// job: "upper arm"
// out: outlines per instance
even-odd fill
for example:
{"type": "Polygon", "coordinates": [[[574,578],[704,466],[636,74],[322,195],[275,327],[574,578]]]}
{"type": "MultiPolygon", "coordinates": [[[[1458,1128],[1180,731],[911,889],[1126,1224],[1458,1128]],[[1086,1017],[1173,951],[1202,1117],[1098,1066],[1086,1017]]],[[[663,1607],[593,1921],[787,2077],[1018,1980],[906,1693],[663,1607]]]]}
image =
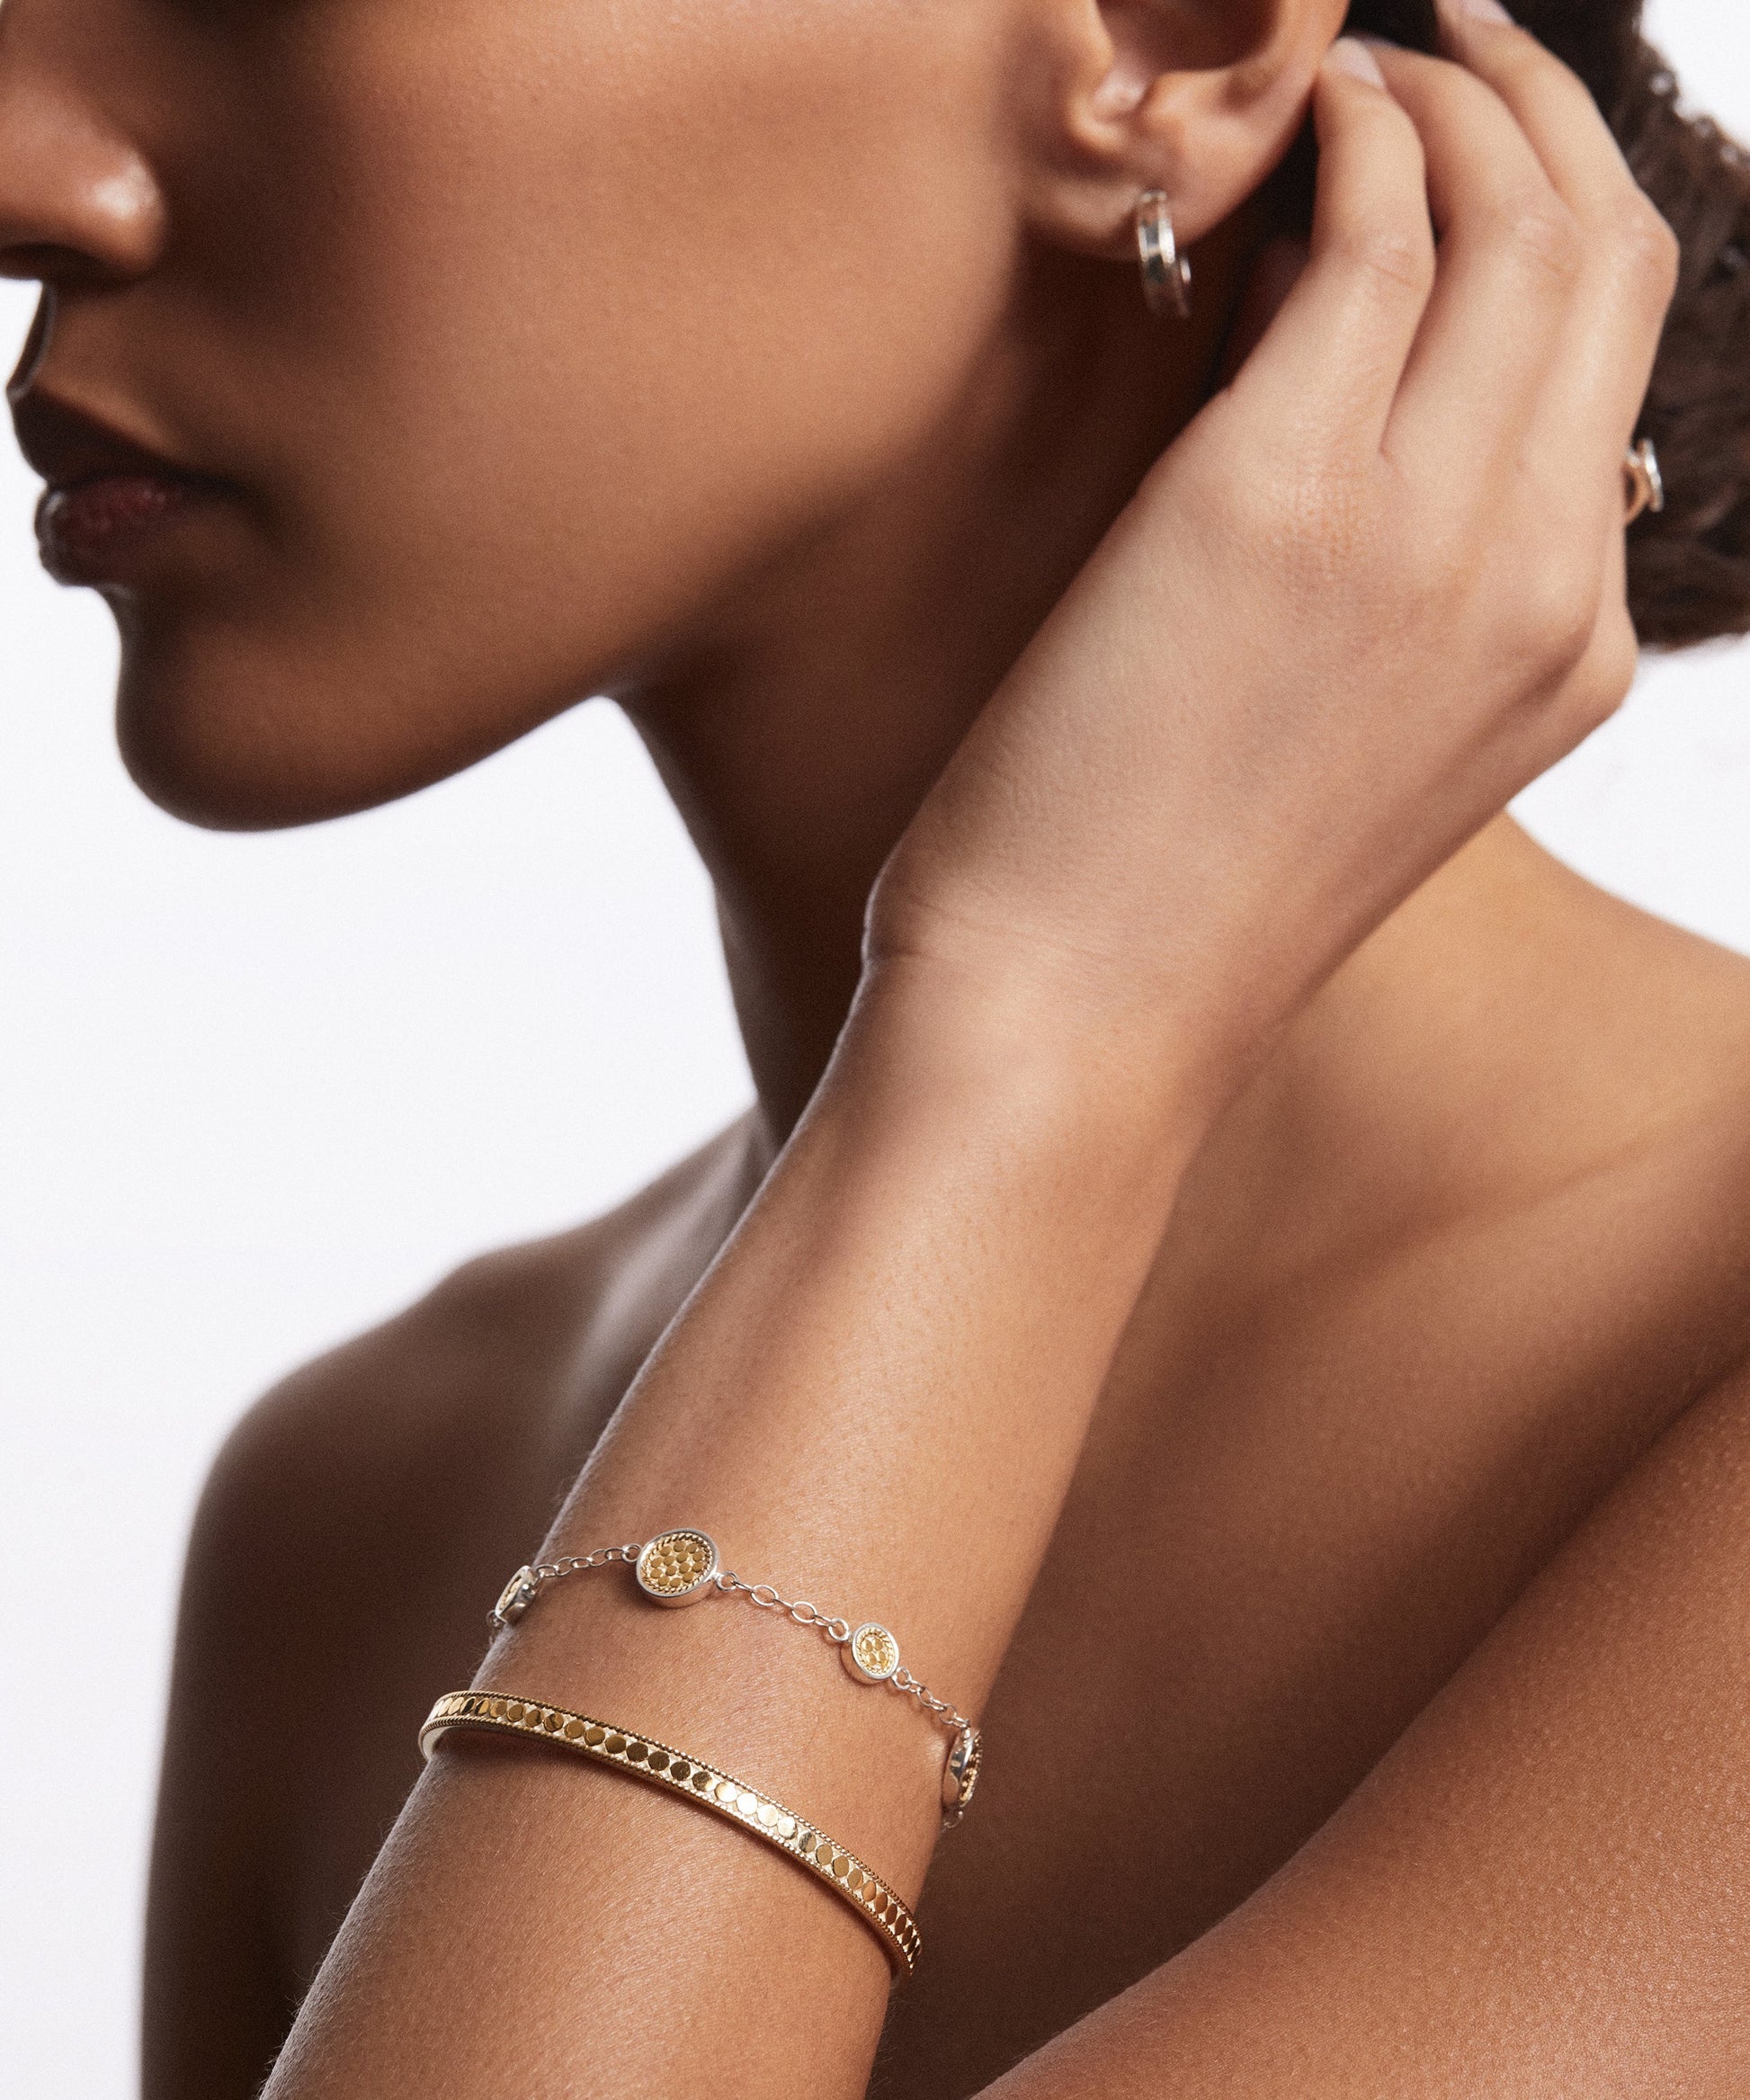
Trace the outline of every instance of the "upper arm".
{"type": "Polygon", "coordinates": [[[210,1475],[197,1515],[185,1568],[152,1860],[147,1926],[142,2083],[146,2100],[246,2100],[263,2084],[295,2008],[274,1941],[269,1887],[277,1832],[271,1776],[272,1726],[260,1664],[272,1635],[248,1571],[259,1566],[262,1528],[273,1514],[269,1504],[271,1462],[258,1418],[252,1417],[234,1434],[210,1475]]]}
{"type": "Polygon", "coordinates": [[[418,1711],[402,1715],[404,1664],[424,1684],[420,1638],[442,1639],[444,1548],[458,1498],[486,1538],[487,1571],[471,1571],[464,1639],[477,1649],[485,1621],[475,1600],[527,1544],[527,1514],[513,1498],[506,1518],[496,1458],[509,1443],[520,1393],[539,1393],[548,1357],[564,1361],[565,1320],[591,1290],[593,1238],[579,1233],[561,1249],[515,1250],[469,1264],[406,1313],[299,1372],[246,1414],[222,1448],[201,1499],[186,1560],[151,1873],[146,1951],[144,2060],[146,2100],[244,2100],[260,2091],[292,2020],[308,1968],[308,1920],[295,1907],[294,1884],[308,1887],[312,1823],[321,1823],[325,1866],[379,1837],[373,1800],[338,1798],[324,1757],[336,1752],[346,1785],[362,1777],[320,1694],[363,1680],[408,1761],[418,1711]]]}
{"type": "Polygon", "coordinates": [[[1200,1942],[999,2081],[990,2100],[1126,2099],[1446,2100],[1447,2096],[1737,2097],[1750,2088],[1750,1374],[1740,1373],[1688,1409],[1598,1509],[1339,1812],[1263,1890],[1200,1942]]]}

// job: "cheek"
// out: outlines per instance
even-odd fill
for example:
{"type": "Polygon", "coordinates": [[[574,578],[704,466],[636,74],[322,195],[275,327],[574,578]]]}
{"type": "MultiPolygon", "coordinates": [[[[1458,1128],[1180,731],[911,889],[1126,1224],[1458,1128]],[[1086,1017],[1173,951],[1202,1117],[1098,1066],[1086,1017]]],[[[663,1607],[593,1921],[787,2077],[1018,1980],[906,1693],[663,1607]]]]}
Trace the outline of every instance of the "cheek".
{"type": "MultiPolygon", "coordinates": [[[[962,25],[922,34],[910,0],[518,0],[329,3],[287,33],[265,113],[253,209],[233,217],[235,327],[264,502],[265,564],[237,583],[207,637],[143,620],[137,650],[135,763],[149,774],[153,694],[181,695],[181,746],[157,773],[193,765],[202,736],[227,743],[222,764],[241,773],[272,750],[273,771],[249,791],[325,807],[375,800],[460,764],[695,633],[705,610],[896,471],[951,410],[1007,292],[1012,222],[982,97],[998,73],[962,25]],[[248,719],[219,717],[238,687],[254,696],[248,719]]],[[[213,246],[227,236],[225,199],[212,200],[213,246]]]]}

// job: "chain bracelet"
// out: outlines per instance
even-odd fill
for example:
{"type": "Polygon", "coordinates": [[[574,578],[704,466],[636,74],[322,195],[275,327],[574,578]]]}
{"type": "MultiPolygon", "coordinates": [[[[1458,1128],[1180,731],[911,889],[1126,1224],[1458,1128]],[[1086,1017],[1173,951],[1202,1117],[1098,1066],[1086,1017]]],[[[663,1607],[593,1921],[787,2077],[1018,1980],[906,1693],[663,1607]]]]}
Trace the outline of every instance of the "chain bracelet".
{"type": "Polygon", "coordinates": [[[818,1631],[837,1649],[848,1673],[861,1684],[882,1684],[910,1698],[953,1735],[942,1778],[943,1827],[958,1824],[972,1797],[981,1764],[982,1746],[979,1730],[949,1702],[938,1698],[902,1664],[897,1638],[884,1626],[871,1621],[855,1627],[841,1616],[825,1614],[809,1599],[787,1599],[769,1582],[750,1584],[721,1567],[717,1547],[707,1533],[689,1526],[664,1533],[645,1542],[603,1547],[581,1556],[567,1556],[522,1568],[508,1581],[489,1615],[494,1631],[504,1631],[523,1613],[545,1584],[614,1564],[632,1566],[640,1589],[657,1604],[674,1606],[694,1604],[713,1590],[726,1595],[740,1594],[762,1610],[781,1611],[799,1627],[818,1631]]]}

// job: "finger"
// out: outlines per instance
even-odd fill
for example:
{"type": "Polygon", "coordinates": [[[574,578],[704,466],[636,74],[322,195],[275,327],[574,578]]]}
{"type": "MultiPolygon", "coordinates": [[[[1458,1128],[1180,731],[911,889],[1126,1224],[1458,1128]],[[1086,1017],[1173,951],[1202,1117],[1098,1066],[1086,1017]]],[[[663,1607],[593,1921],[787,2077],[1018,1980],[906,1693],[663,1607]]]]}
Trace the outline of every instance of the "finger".
{"type": "Polygon", "coordinates": [[[1223,349],[1215,385],[1218,389],[1229,385],[1264,335],[1307,266],[1309,253],[1304,241],[1279,236],[1269,240],[1256,256],[1246,281],[1223,349]]]}
{"type": "Polygon", "coordinates": [[[1501,469],[1520,457],[1573,303],[1583,259],[1579,227],[1513,115],[1494,89],[1453,63],[1387,47],[1378,52],[1389,87],[1416,126],[1427,157],[1429,201],[1442,241],[1436,281],[1386,439],[1386,451],[1411,475],[1442,476],[1451,494],[1487,499],[1501,469]],[[1453,472],[1459,460],[1478,469],[1465,486],[1453,472]]]}
{"type": "Polygon", "coordinates": [[[1312,110],[1319,155],[1314,221],[1307,264],[1235,383],[1234,395],[1318,443],[1356,447],[1376,456],[1434,278],[1433,237],[1426,209],[1423,151],[1413,125],[1388,92],[1365,49],[1344,38],[1333,48],[1317,83],[1312,110]]]}
{"type": "Polygon", "coordinates": [[[1636,182],[1593,96],[1582,82],[1537,40],[1510,22],[1461,12],[1450,0],[1442,11],[1447,47],[1475,76],[1487,83],[1513,115],[1582,229],[1584,268],[1568,345],[1549,395],[1567,429],[1585,420],[1603,417],[1626,442],[1638,416],[1675,281],[1678,248],[1669,228],[1636,182]]]}

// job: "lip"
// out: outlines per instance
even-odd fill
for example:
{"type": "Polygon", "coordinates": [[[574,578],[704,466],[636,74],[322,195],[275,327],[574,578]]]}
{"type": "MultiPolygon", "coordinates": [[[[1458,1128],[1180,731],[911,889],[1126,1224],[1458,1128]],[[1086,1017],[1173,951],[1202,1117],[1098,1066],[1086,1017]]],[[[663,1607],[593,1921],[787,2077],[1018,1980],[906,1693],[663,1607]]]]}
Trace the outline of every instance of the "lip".
{"type": "Polygon", "coordinates": [[[34,520],[41,562],[51,576],[65,585],[121,585],[134,579],[142,556],[156,546],[165,532],[193,512],[209,506],[226,492],[171,475],[104,475],[45,492],[37,505],[34,520]]]}
{"type": "Polygon", "coordinates": [[[58,581],[79,585],[122,584],[132,578],[147,551],[190,516],[238,493],[234,484],[171,460],[82,411],[33,389],[13,402],[13,420],[21,450],[28,464],[47,484],[36,508],[36,530],[43,565],[58,581]]]}

